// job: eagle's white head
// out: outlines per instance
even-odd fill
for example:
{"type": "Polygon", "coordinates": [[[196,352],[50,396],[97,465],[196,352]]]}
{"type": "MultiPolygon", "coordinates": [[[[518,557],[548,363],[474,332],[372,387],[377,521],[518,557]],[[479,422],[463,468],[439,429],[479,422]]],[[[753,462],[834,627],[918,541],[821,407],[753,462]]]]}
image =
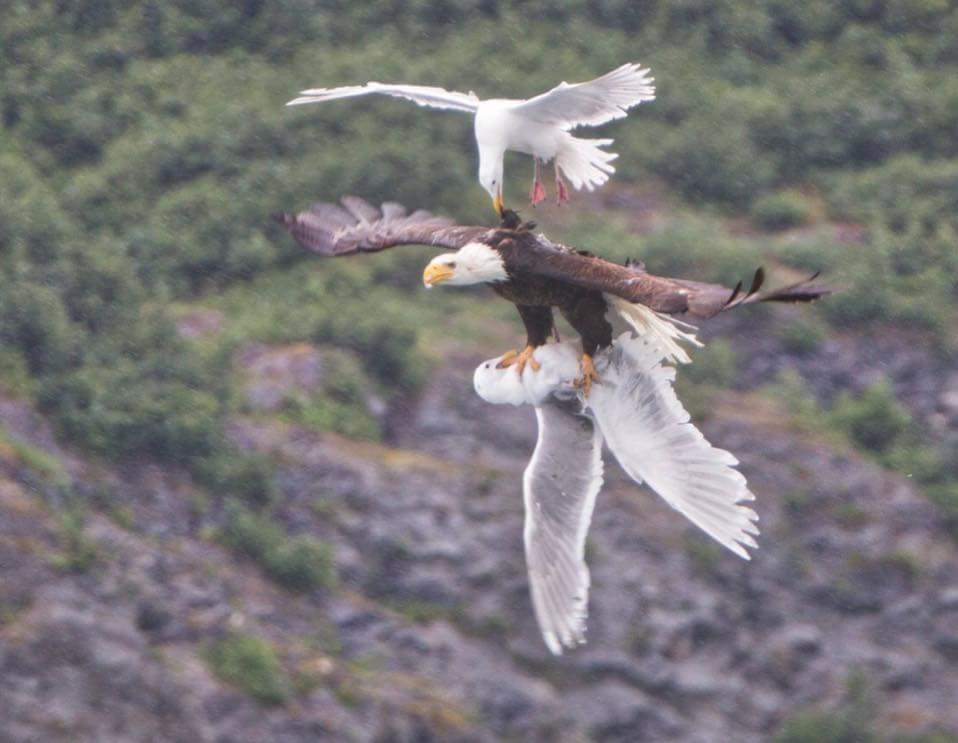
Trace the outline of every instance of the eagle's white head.
{"type": "Polygon", "coordinates": [[[470,242],[454,253],[448,253],[437,256],[426,267],[423,274],[423,283],[428,288],[440,283],[456,286],[462,286],[483,283],[490,283],[509,280],[505,268],[503,259],[498,251],[486,244],[478,242],[470,242]]]}

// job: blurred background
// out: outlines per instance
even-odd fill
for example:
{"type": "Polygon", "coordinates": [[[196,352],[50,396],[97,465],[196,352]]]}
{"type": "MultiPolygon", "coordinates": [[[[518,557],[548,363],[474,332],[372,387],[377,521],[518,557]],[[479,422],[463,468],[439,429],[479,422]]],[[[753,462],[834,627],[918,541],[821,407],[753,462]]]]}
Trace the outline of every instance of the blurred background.
{"type": "MultiPolygon", "coordinates": [[[[0,740],[217,740],[883,741],[937,743],[958,740],[958,279],[958,6],[947,0],[564,0],[560,2],[243,0],[7,0],[0,14],[0,740]],[[813,307],[751,308],[706,324],[693,366],[679,370],[679,394],[710,440],[737,455],[757,497],[762,545],[749,565],[719,548],[609,462],[587,551],[593,579],[588,645],[559,659],[547,654],[533,619],[523,562],[520,476],[536,437],[532,411],[485,406],[470,388],[474,364],[518,345],[525,338],[512,306],[481,290],[423,291],[419,275],[432,251],[416,248],[326,263],[304,255],[268,216],[350,193],[492,224],[488,197],[478,185],[471,120],[384,98],[284,109],[299,89],[380,80],[440,85],[489,97],[535,95],[562,80],[586,80],[629,60],[652,67],[659,98],[592,136],[614,136],[618,173],[606,189],[531,213],[552,238],[617,259],[643,258],[652,272],[735,283],[763,264],[777,283],[818,270],[844,291],[813,307]]],[[[527,157],[510,156],[506,203],[523,208],[533,167],[527,157]]]]}

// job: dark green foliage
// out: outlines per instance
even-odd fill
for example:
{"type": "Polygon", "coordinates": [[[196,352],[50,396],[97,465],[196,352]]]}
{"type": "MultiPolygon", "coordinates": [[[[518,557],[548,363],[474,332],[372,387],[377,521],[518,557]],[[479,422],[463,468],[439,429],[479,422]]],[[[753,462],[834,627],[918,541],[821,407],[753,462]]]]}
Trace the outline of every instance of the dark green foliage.
{"type": "Polygon", "coordinates": [[[815,353],[826,339],[827,333],[826,329],[821,322],[803,313],[803,316],[781,320],[781,324],[777,327],[777,333],[786,351],[799,355],[806,355],[815,353]]]}
{"type": "Polygon", "coordinates": [[[831,410],[831,420],[838,426],[847,432],[858,445],[877,454],[887,454],[892,446],[905,434],[912,422],[910,416],[897,400],[888,382],[884,381],[875,384],[868,388],[859,396],[855,397],[845,394],[838,399],[831,410]]]}
{"type": "Polygon", "coordinates": [[[264,704],[275,705],[284,703],[290,696],[292,689],[290,681],[281,664],[272,645],[263,639],[249,634],[233,633],[216,642],[207,650],[206,657],[212,672],[224,682],[236,687],[264,704]]]}
{"type": "Polygon", "coordinates": [[[235,503],[229,503],[226,514],[226,522],[221,532],[221,539],[228,546],[256,561],[270,577],[291,590],[306,591],[332,587],[336,580],[331,547],[307,535],[289,537],[281,527],[267,516],[257,514],[235,503]]]}
{"type": "Polygon", "coordinates": [[[782,230],[803,225],[810,221],[812,217],[811,207],[806,197],[797,191],[783,191],[759,197],[752,205],[751,213],[754,220],[761,228],[774,231],[782,230]]]}

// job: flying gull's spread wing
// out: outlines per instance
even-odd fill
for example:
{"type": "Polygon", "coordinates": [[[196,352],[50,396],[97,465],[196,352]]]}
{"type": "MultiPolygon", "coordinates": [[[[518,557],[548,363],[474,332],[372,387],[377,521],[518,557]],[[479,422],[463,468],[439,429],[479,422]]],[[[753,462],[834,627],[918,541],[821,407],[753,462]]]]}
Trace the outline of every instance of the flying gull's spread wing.
{"type": "Polygon", "coordinates": [[[525,513],[524,541],[533,604],[537,620],[547,646],[555,654],[561,654],[563,645],[569,647],[584,641],[589,583],[589,572],[584,559],[585,542],[597,495],[602,483],[602,436],[589,419],[579,414],[580,404],[575,399],[562,402],[554,399],[536,408],[538,424],[538,441],[523,478],[525,513]]]}
{"type": "Polygon", "coordinates": [[[485,228],[454,226],[451,220],[436,216],[424,210],[418,210],[409,215],[400,204],[387,202],[379,209],[358,197],[348,196],[341,200],[342,206],[329,203],[315,203],[309,210],[296,214],[281,213],[273,216],[284,226],[302,247],[325,256],[339,256],[365,252],[376,252],[396,246],[418,244],[457,250],[471,241],[480,239],[490,231],[485,228]]]}
{"type": "Polygon", "coordinates": [[[331,100],[363,96],[373,94],[379,94],[397,97],[412,101],[421,106],[470,113],[475,113],[480,100],[474,93],[464,93],[446,90],[438,87],[398,84],[384,84],[376,82],[370,82],[362,86],[347,86],[332,88],[320,88],[301,91],[300,96],[288,102],[288,106],[323,102],[331,100]]]}
{"type": "Polygon", "coordinates": [[[676,369],[661,365],[661,353],[646,339],[623,336],[597,358],[600,382],[592,387],[588,403],[608,446],[626,472],[637,482],[644,481],[670,505],[724,546],[745,559],[750,559],[745,547],[755,548],[757,514],[742,502],[754,500],[743,475],[733,467],[739,462],[729,452],[713,447],[690,421],[672,387],[676,369]]]}
{"type": "Polygon", "coordinates": [[[631,62],[589,82],[571,84],[564,82],[547,92],[517,104],[512,110],[527,118],[543,124],[555,125],[567,130],[579,126],[596,126],[627,115],[628,109],[642,102],[653,100],[655,96],[654,79],[648,76],[649,70],[631,62]]]}

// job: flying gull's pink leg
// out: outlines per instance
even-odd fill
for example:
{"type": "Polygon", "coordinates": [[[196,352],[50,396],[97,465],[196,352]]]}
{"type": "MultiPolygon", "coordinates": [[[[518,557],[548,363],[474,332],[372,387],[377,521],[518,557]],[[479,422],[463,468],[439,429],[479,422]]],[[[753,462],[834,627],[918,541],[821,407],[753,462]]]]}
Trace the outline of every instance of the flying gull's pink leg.
{"type": "Polygon", "coordinates": [[[541,167],[540,160],[534,156],[534,178],[530,194],[531,205],[534,207],[539,203],[546,199],[545,189],[541,179],[541,167]]]}
{"type": "Polygon", "coordinates": [[[557,203],[561,205],[561,204],[570,200],[568,188],[561,175],[558,165],[555,165],[555,175],[557,194],[557,203]]]}

